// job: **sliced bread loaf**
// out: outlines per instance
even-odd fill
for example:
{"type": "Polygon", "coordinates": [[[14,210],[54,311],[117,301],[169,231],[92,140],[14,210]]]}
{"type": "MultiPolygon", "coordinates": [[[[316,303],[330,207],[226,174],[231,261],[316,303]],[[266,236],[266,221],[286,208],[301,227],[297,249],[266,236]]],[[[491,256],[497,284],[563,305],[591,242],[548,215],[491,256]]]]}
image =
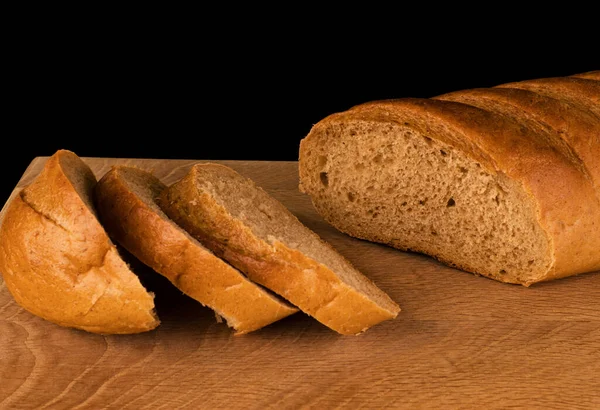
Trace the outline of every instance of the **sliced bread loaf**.
{"type": "Polygon", "coordinates": [[[193,166],[187,175],[164,190],[157,201],[167,215],[214,252],[244,272],[250,279],[267,287],[328,327],[342,334],[357,334],[382,321],[396,317],[400,309],[392,299],[331,246],[303,224],[285,206],[248,178],[223,165],[208,163],[200,163],[193,166]]]}
{"type": "Polygon", "coordinates": [[[115,166],[101,178],[96,187],[95,196],[100,218],[110,236],[142,262],[164,276],[184,293],[202,304],[214,310],[238,334],[244,334],[261,328],[298,311],[295,307],[248,279],[236,269],[215,255],[175,223],[160,209],[155,200],[167,186],[150,172],[139,168],[127,166],[115,166]]]}
{"type": "Polygon", "coordinates": [[[148,292],[121,257],[98,219],[93,203],[93,191],[97,182],[94,173],[75,153],[67,150],[59,150],[47,160],[41,173],[8,204],[0,231],[0,271],[8,289],[18,304],[33,314],[59,325],[104,334],[122,334],[149,331],[160,324],[154,310],[154,295],[148,292]]]}
{"type": "Polygon", "coordinates": [[[600,202],[597,189],[600,145],[597,132],[600,123],[592,108],[593,88],[585,88],[594,80],[572,79],[532,82],[535,86],[505,87],[526,89],[537,94],[530,103],[518,92],[484,92],[486,98],[474,95],[482,92],[464,93],[456,97],[422,99],[410,98],[369,102],[321,119],[301,142],[299,155],[300,189],[310,196],[317,211],[336,228],[352,236],[427,254],[458,268],[505,282],[524,285],[600,269],[600,202]]]}

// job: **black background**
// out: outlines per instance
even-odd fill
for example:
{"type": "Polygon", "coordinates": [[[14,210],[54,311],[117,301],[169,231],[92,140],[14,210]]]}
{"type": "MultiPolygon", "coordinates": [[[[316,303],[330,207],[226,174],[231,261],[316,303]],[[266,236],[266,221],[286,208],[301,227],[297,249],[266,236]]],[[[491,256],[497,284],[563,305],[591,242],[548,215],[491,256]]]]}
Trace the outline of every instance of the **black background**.
{"type": "Polygon", "coordinates": [[[596,53],[580,52],[572,43],[549,42],[547,52],[539,38],[492,42],[450,32],[436,36],[436,40],[411,32],[357,34],[348,30],[310,40],[301,35],[309,29],[303,25],[294,33],[282,33],[283,24],[268,28],[251,25],[244,30],[228,33],[223,29],[205,29],[176,23],[161,27],[160,20],[136,26],[95,21],[90,30],[85,20],[73,25],[45,25],[21,30],[19,40],[5,55],[6,87],[2,149],[0,202],[4,203],[29,163],[37,156],[47,156],[64,147],[82,156],[157,158],[273,160],[296,160],[300,141],[315,123],[327,115],[370,100],[403,97],[428,97],[460,89],[492,86],[505,82],[534,78],[569,75],[600,68],[596,53]]]}

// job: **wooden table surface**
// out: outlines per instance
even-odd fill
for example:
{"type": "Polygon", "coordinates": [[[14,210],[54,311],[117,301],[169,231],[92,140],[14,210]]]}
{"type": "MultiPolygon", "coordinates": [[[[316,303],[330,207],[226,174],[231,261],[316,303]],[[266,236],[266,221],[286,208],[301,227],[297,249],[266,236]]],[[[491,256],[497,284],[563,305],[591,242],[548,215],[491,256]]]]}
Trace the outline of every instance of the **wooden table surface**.
{"type": "MultiPolygon", "coordinates": [[[[332,228],[316,214],[307,196],[298,192],[297,162],[214,161],[224,163],[250,177],[285,204],[298,218],[328,241],[393,298],[403,308],[396,319],[380,323],[359,336],[341,336],[306,315],[298,313],[258,331],[235,337],[225,324],[216,322],[213,312],[181,294],[157,274],[132,260],[132,266],[149,289],[155,291],[157,311],[162,323],[155,331],[136,335],[101,336],[54,325],[24,311],[15,302],[0,278],[0,409],[71,409],[78,408],[151,409],[300,409],[360,408],[457,409],[600,409],[600,271],[526,287],[500,283],[441,265],[431,258],[348,237],[332,228]]],[[[114,163],[132,164],[151,170],[168,185],[185,174],[195,160],[180,160],[83,158],[100,178],[114,163]]],[[[40,171],[46,158],[34,158],[14,192],[29,182],[40,171]]]]}

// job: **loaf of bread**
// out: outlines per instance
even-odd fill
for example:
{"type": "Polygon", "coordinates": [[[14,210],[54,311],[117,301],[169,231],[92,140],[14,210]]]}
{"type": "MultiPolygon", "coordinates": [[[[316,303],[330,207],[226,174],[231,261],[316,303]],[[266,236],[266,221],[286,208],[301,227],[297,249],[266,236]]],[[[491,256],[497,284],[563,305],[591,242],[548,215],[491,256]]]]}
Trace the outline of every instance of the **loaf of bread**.
{"type": "Polygon", "coordinates": [[[211,309],[239,334],[244,334],[261,328],[298,311],[298,309],[269,291],[249,280],[236,269],[215,255],[165,215],[154,200],[167,186],[150,172],[139,168],[127,166],[115,166],[99,180],[95,190],[95,199],[100,219],[109,235],[142,262],[167,278],[185,294],[211,309]]]}
{"type": "Polygon", "coordinates": [[[164,190],[158,198],[158,203],[167,215],[217,255],[223,258],[242,271],[252,280],[275,292],[318,321],[341,334],[359,334],[377,323],[396,317],[400,309],[392,299],[331,246],[303,224],[285,206],[248,178],[225,166],[211,163],[200,163],[193,166],[187,175],[164,190]]]}
{"type": "Polygon", "coordinates": [[[11,200],[6,209],[0,231],[0,271],[7,288],[19,305],[35,315],[59,325],[102,334],[126,334],[150,331],[160,324],[155,312],[154,295],[147,291],[122,258],[97,218],[97,214],[93,204],[93,191],[97,181],[91,169],[72,151],[59,150],[47,160],[44,168],[34,181],[11,200]]]}
{"type": "Polygon", "coordinates": [[[316,123],[300,144],[299,159],[300,190],[309,195],[317,211],[333,226],[351,236],[429,255],[449,265],[503,282],[529,286],[533,283],[600,270],[600,83],[597,71],[566,77],[536,79],[502,84],[496,87],[458,91],[430,98],[404,98],[368,102],[328,116],[316,123]]]}

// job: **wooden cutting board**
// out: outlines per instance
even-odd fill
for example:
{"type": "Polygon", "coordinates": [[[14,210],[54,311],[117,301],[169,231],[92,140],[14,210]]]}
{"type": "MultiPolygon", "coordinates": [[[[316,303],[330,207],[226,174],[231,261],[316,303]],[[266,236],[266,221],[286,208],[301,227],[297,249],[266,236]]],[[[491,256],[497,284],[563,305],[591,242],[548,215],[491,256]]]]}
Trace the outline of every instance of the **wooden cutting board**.
{"type": "MultiPolygon", "coordinates": [[[[250,177],[285,204],[298,218],[328,241],[400,304],[402,310],[396,320],[380,323],[359,336],[340,336],[301,312],[248,335],[234,336],[225,324],[216,322],[213,312],[175,290],[161,276],[134,262],[133,267],[156,294],[157,311],[163,323],[156,330],[139,335],[101,336],[56,326],[26,312],[15,303],[0,278],[0,409],[39,409],[43,408],[188,409],[406,408],[413,409],[498,408],[599,409],[600,401],[600,271],[527,287],[503,284],[441,265],[431,258],[351,238],[333,229],[316,214],[308,197],[298,191],[297,162],[214,161],[223,163],[250,177]]],[[[100,178],[116,162],[147,168],[168,184],[183,176],[192,164],[200,161],[180,160],[83,158],[100,178]]],[[[35,158],[24,174],[12,195],[38,174],[47,158],[35,158]]]]}

